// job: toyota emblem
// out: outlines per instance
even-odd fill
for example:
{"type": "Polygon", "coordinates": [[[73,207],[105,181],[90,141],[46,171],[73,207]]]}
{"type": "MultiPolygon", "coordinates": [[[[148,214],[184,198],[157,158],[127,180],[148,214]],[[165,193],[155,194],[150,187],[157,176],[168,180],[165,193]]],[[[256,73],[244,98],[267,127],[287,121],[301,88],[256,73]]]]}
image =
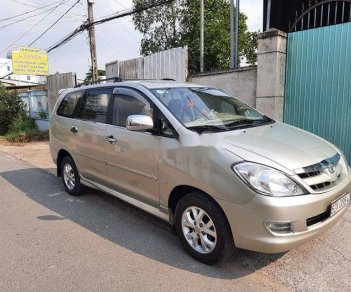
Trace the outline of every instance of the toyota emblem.
{"type": "Polygon", "coordinates": [[[329,163],[328,170],[331,174],[335,173],[336,168],[334,164],[331,163],[330,165],[329,163]]]}

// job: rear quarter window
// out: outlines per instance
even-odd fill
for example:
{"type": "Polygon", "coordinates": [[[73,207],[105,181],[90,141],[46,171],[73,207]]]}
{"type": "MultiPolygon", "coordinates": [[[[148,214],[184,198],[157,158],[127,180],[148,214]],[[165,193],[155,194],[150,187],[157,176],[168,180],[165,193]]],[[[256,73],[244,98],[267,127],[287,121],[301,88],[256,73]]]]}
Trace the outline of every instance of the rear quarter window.
{"type": "Polygon", "coordinates": [[[73,92],[66,95],[61,102],[57,110],[57,115],[62,116],[68,117],[72,117],[78,102],[82,95],[82,91],[76,91],[78,92],[73,92]]]}

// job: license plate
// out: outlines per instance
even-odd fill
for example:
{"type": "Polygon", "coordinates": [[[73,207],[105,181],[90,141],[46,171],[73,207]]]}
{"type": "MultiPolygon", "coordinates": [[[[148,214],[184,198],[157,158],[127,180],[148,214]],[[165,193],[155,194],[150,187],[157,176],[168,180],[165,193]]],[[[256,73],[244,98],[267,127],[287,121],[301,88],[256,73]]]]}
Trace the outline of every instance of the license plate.
{"type": "Polygon", "coordinates": [[[349,193],[344,195],[332,203],[331,208],[331,212],[330,216],[332,216],[336,214],[338,212],[344,208],[348,205],[350,204],[351,198],[351,193],[349,193]]]}

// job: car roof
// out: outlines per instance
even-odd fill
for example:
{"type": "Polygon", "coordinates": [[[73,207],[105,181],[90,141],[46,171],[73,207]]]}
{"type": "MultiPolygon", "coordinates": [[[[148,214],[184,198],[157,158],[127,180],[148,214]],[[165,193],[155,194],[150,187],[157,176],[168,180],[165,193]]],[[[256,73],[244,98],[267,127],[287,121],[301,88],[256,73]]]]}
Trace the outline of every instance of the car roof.
{"type": "Polygon", "coordinates": [[[129,81],[121,81],[115,82],[103,83],[88,85],[82,85],[73,89],[68,90],[70,91],[77,90],[82,90],[95,88],[99,88],[115,86],[127,86],[140,85],[149,89],[171,88],[183,87],[205,87],[205,86],[193,84],[192,83],[180,82],[173,81],[167,80],[133,80],[129,81]]]}

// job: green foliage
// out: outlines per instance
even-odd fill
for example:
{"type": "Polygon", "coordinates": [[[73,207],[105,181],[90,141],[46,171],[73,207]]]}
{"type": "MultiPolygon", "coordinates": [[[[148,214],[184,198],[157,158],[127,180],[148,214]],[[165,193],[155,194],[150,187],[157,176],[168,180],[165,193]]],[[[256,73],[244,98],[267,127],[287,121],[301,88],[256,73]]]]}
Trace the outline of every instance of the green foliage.
{"type": "MultiPolygon", "coordinates": [[[[86,73],[86,77],[85,77],[84,81],[87,82],[92,80],[92,67],[91,69],[90,67],[89,72],[86,73]]],[[[98,76],[106,76],[106,71],[104,70],[100,70],[99,68],[98,72],[98,76]]]]}
{"type": "MultiPolygon", "coordinates": [[[[163,5],[155,8],[149,9],[137,14],[133,14],[133,21],[136,29],[144,35],[144,37],[141,42],[141,51],[142,55],[148,55],[159,51],[176,47],[182,46],[181,38],[181,34],[178,29],[180,17],[182,13],[182,7],[173,3],[180,2],[179,0],[172,3],[163,5]]],[[[133,0],[134,7],[137,9],[151,4],[155,2],[155,0],[133,0]]]]}
{"type": "Polygon", "coordinates": [[[19,114],[12,122],[9,127],[9,131],[7,133],[5,137],[7,141],[21,143],[25,142],[49,140],[49,132],[47,131],[43,132],[39,131],[35,128],[35,120],[23,114],[19,114]]]}
{"type": "Polygon", "coordinates": [[[41,109],[39,112],[39,117],[42,119],[46,119],[47,118],[47,114],[44,109],[41,109]]]}
{"type": "Polygon", "coordinates": [[[31,129],[33,130],[28,130],[24,132],[9,132],[6,136],[6,140],[12,143],[20,143],[38,141],[47,141],[49,138],[49,131],[39,131],[35,129],[31,129]]]}
{"type": "MultiPolygon", "coordinates": [[[[146,55],[175,47],[188,45],[189,51],[189,66],[190,72],[198,72],[199,68],[200,48],[199,49],[200,37],[200,5],[199,1],[187,0],[176,0],[175,2],[141,12],[133,15],[133,21],[136,29],[144,35],[141,45],[141,54],[146,55]]],[[[230,5],[228,0],[205,0],[205,20],[204,25],[205,35],[204,58],[206,71],[229,69],[230,59],[230,5]]],[[[240,60],[246,59],[247,63],[252,64],[256,63],[257,55],[257,32],[249,32],[247,25],[247,17],[244,13],[240,13],[239,24],[239,54],[240,60]]],[[[137,7],[144,6],[155,1],[152,0],[133,0],[134,6],[137,7]]]]}
{"type": "Polygon", "coordinates": [[[10,125],[13,120],[20,115],[25,115],[24,105],[23,104],[21,100],[15,91],[6,91],[5,87],[0,83],[0,135],[3,135],[7,133],[10,125]]]}
{"type": "Polygon", "coordinates": [[[35,120],[31,118],[26,116],[27,115],[20,114],[12,121],[9,127],[9,132],[20,132],[27,131],[35,129],[35,120]]]}

